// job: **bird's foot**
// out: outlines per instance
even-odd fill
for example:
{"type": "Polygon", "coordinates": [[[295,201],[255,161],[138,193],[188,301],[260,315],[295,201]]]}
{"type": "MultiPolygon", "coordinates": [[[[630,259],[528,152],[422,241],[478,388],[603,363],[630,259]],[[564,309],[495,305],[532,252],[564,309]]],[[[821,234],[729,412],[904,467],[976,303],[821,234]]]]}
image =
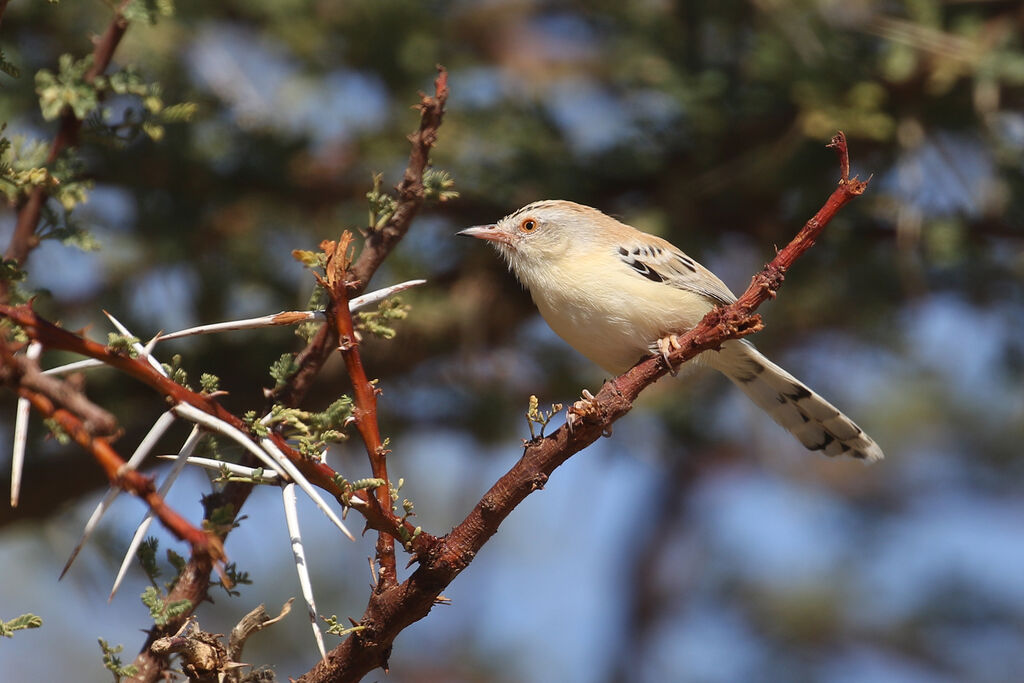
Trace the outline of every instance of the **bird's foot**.
{"type": "MultiPolygon", "coordinates": [[[[581,399],[573,403],[567,411],[567,415],[566,422],[571,432],[574,429],[575,425],[587,417],[593,415],[600,415],[600,410],[597,401],[592,393],[585,389],[581,393],[581,399]]],[[[611,432],[610,426],[608,429],[608,436],[611,432]]]]}
{"type": "Polygon", "coordinates": [[[677,335],[672,334],[659,339],[656,343],[657,349],[669,369],[669,373],[673,376],[677,376],[678,368],[671,363],[669,359],[669,354],[674,350],[678,350],[682,348],[677,335]]]}

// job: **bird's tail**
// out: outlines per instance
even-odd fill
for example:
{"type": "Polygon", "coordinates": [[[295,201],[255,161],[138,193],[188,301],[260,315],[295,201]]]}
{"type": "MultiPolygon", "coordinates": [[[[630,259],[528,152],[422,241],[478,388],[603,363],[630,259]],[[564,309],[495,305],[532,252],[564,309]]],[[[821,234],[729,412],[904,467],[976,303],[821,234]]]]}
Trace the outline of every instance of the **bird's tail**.
{"type": "Polygon", "coordinates": [[[709,353],[705,357],[710,365],[724,374],[780,425],[792,434],[809,450],[822,450],[828,456],[848,456],[868,461],[880,460],[883,456],[880,447],[851,420],[823,398],[763,355],[751,344],[745,340],[732,340],[724,343],[719,353],[709,353]]]}

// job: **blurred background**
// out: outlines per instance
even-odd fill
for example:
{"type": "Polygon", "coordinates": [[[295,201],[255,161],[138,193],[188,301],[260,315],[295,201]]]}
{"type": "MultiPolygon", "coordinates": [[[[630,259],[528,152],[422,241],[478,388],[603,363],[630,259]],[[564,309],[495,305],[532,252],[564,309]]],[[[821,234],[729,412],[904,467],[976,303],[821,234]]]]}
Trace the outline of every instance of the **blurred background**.
{"type": "MultiPolygon", "coordinates": [[[[823,147],[838,128],[849,136],[854,172],[874,179],[790,273],[778,299],[760,309],[768,327],[754,340],[761,349],[843,409],[883,446],[887,460],[869,467],[807,453],[720,376],[697,372],[653,386],[608,437],[572,459],[516,511],[430,615],[397,638],[388,681],[875,681],[1017,681],[1024,666],[1024,431],[1024,220],[1024,10],[1019,2],[838,0],[673,2],[667,0],[446,2],[403,0],[177,2],[174,17],[130,28],[113,61],[161,84],[164,101],[199,103],[193,122],[167,126],[163,140],[133,139],[114,147],[90,133],[82,140],[83,172],[95,185],[75,215],[98,239],[98,252],[45,241],[26,264],[41,313],[104,341],[109,309],[138,335],[305,306],[313,282],[289,253],[365,225],[373,172],[393,187],[405,166],[418,89],[431,93],[436,62],[450,69],[451,98],[432,161],[452,174],[461,197],[425,210],[370,287],[423,276],[430,284],[401,296],[413,308],[393,341],[368,340],[366,364],[382,385],[382,427],[391,440],[390,470],[416,505],[417,523],[436,535],[451,529],[521,452],[528,396],[567,404],[605,377],[552,334],[491,249],[452,235],[466,226],[493,221],[531,201],[556,197],[593,205],[679,244],[739,291],[831,193],[839,174],[834,154],[823,147]]],[[[147,581],[137,568],[109,606],[105,597],[143,505],[124,496],[62,583],[56,577],[106,483],[86,454],[48,439],[37,419],[33,425],[20,507],[0,506],[0,619],[35,612],[45,624],[0,644],[6,680],[107,680],[96,638],[122,644],[130,661],[150,621],[137,597],[147,581]]],[[[3,14],[0,45],[23,75],[0,78],[4,135],[51,141],[56,127],[40,116],[32,75],[67,52],[84,57],[111,17],[106,2],[12,2],[3,14]]],[[[204,629],[224,633],[258,602],[273,610],[298,591],[278,493],[256,491],[226,550],[255,583],[198,611],[204,629]]],[[[228,334],[165,344],[193,375],[215,371],[236,413],[261,407],[270,363],[302,342],[282,329],[228,334]]],[[[371,538],[351,545],[309,505],[300,510],[320,613],[359,618],[368,595],[371,538]]],[[[165,406],[158,397],[107,369],[87,375],[88,394],[117,415],[126,432],[116,446],[127,455],[165,406]]],[[[318,657],[302,607],[249,642],[244,661],[273,667],[281,679],[307,671],[318,657]]],[[[209,479],[195,471],[175,485],[170,502],[197,523],[209,479]]],[[[370,475],[359,442],[332,449],[330,462],[350,479],[370,475]]],[[[306,403],[320,409],[348,388],[341,367],[332,364],[306,403]]],[[[0,443],[10,444],[14,400],[0,397],[0,443]]],[[[9,242],[15,213],[0,212],[0,245],[9,242]]],[[[186,432],[179,425],[158,450],[176,452],[186,432]]],[[[114,119],[138,101],[113,99],[114,119]]],[[[44,367],[68,360],[48,353],[44,367]]]]}

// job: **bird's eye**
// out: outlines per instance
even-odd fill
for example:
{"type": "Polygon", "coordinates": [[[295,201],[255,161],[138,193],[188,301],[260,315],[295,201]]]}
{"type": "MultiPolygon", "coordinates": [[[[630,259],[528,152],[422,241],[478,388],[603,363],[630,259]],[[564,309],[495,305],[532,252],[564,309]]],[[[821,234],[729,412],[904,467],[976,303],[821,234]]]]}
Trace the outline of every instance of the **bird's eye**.
{"type": "Polygon", "coordinates": [[[535,231],[537,227],[537,223],[535,219],[530,218],[526,218],[521,222],[520,226],[520,230],[525,233],[529,233],[535,231]]]}

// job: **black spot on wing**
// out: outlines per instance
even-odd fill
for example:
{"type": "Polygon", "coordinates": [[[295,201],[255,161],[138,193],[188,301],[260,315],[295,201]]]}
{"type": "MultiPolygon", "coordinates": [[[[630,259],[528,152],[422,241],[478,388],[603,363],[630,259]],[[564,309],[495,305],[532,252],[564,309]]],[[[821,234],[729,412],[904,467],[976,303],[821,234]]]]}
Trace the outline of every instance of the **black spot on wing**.
{"type": "Polygon", "coordinates": [[[637,272],[647,278],[655,282],[663,282],[665,278],[656,271],[652,269],[646,264],[641,262],[634,261],[628,264],[637,272]]]}
{"type": "Polygon", "coordinates": [[[784,393],[785,397],[795,402],[812,397],[808,388],[798,384],[793,384],[791,389],[784,393]]]}
{"type": "Polygon", "coordinates": [[[692,260],[685,256],[681,255],[677,255],[676,258],[679,263],[690,271],[696,274],[697,270],[695,264],[692,260]]]}
{"type": "Polygon", "coordinates": [[[823,441],[819,444],[808,446],[809,450],[823,450],[836,439],[832,435],[826,432],[824,435],[823,441]]]}
{"type": "Polygon", "coordinates": [[[666,278],[657,271],[652,268],[645,262],[638,259],[641,255],[651,257],[650,250],[642,247],[634,247],[631,252],[624,247],[618,247],[618,253],[622,261],[632,269],[639,274],[654,282],[665,282],[666,278]]]}
{"type": "Polygon", "coordinates": [[[733,378],[745,384],[752,382],[757,379],[757,376],[764,372],[765,368],[761,363],[753,359],[748,359],[744,364],[744,371],[742,374],[736,373],[733,378]]]}

